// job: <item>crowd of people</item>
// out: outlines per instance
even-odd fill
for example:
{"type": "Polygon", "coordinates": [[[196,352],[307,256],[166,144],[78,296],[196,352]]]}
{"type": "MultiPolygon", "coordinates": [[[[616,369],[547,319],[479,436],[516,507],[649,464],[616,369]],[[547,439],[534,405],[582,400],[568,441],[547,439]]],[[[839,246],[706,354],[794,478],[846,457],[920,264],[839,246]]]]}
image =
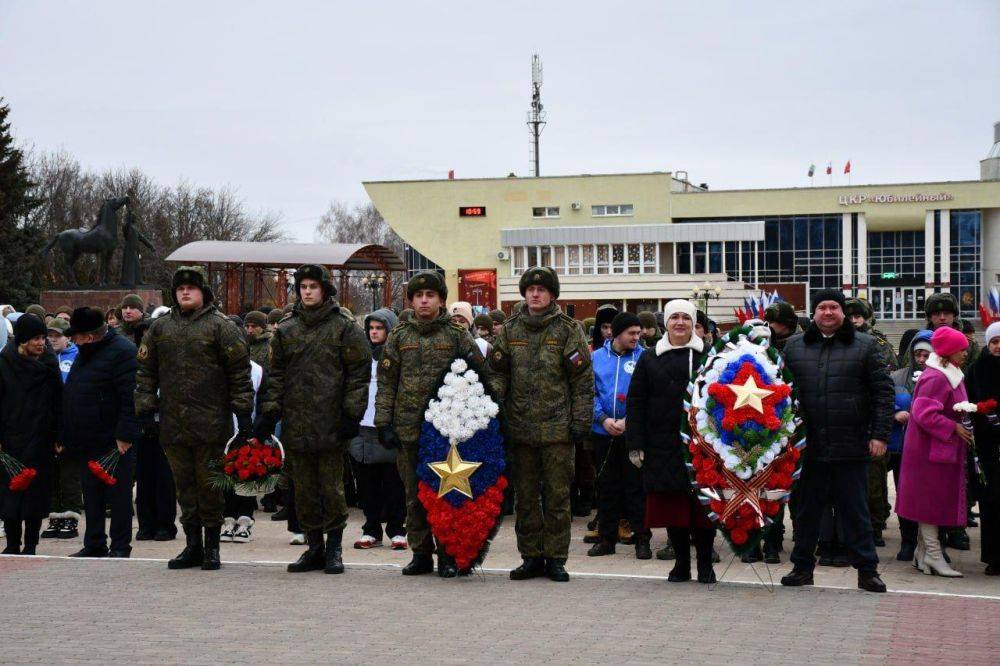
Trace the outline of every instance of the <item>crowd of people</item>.
{"type": "MultiPolygon", "coordinates": [[[[350,505],[360,506],[365,519],[353,548],[411,550],[403,575],[459,576],[455,560],[436,545],[418,491],[417,453],[424,408],[453,359],[465,359],[499,401],[510,481],[503,512],[512,515],[521,564],[509,573],[512,581],[540,577],[566,582],[572,516],[588,517],[588,557],[611,556],[621,544],[633,545],[636,559],[653,559],[653,530],[666,529],[667,543],[654,556],[674,563],[667,580],[715,583],[716,529],[692,493],[680,432],[688,383],[719,334],[718,326],[687,299],[670,300],[662,312],[632,313],[604,305],[580,323],[559,308],[559,277],[547,267],[530,268],[520,278],[521,301],[509,315],[499,310],[477,314],[468,302],[448,302],[448,288],[438,272],[417,273],[407,284],[408,310],[378,309],[359,319],[336,302],[336,290],[325,267],[305,264],[295,273],[295,303],[226,317],[216,306],[203,269],[183,266],[172,276],[173,307],[151,307],[134,293],[110,310],[0,306],[0,450],[38,473],[26,491],[0,490],[6,554],[36,554],[40,538],[77,539],[84,514],[83,545],[75,557],[130,557],[133,541],[176,539],[178,516],[186,544],[169,568],[220,568],[220,542],[249,542],[257,512],[287,522],[291,544],[307,546],[287,571],[343,573],[343,537],[350,505]],[[267,441],[276,434],[285,451],[282,485],[259,501],[220,489],[211,476],[227,442],[267,441]],[[102,483],[86,462],[114,454],[116,484],[102,483]]],[[[907,332],[896,350],[878,330],[869,303],[831,290],[814,293],[808,319],[780,300],[763,315],[793,377],[808,446],[790,505],[793,546],[784,586],[812,585],[815,566],[855,566],[862,590],[886,591],[877,569],[890,508],[887,478],[892,473],[902,547],[895,556],[928,573],[957,578],[946,548],[969,550],[967,528],[980,523],[985,574],[1000,575],[1000,425],[995,408],[968,412],[962,405],[1000,399],[1000,322],[987,327],[981,352],[975,333],[965,330],[955,298],[946,292],[926,299],[927,326],[907,332]]],[[[784,508],[758,548],[741,556],[745,562],[781,563],[785,533],[784,508]]]]}

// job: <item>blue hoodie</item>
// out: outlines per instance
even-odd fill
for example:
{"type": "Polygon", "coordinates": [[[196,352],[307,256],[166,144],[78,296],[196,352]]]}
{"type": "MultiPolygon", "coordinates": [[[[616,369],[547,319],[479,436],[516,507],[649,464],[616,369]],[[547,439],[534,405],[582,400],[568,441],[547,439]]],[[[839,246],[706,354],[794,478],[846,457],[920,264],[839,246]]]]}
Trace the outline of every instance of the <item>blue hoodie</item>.
{"type": "Polygon", "coordinates": [[[59,366],[63,383],[65,384],[69,375],[70,371],[79,351],[77,346],[71,342],[70,342],[66,348],[61,352],[58,355],[59,366]]]}
{"type": "Polygon", "coordinates": [[[618,419],[626,417],[626,399],[633,371],[643,351],[642,346],[637,346],[633,351],[623,355],[617,354],[613,349],[611,340],[605,340],[603,347],[592,352],[592,363],[595,381],[594,418],[592,432],[605,437],[609,436],[602,423],[607,418],[618,419]]]}

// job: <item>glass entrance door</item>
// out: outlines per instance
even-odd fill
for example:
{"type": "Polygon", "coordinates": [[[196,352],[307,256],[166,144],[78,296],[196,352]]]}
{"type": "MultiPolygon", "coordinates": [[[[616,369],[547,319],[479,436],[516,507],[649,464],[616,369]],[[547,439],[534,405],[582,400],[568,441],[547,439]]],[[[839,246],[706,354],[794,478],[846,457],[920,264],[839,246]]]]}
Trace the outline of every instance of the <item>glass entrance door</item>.
{"type": "Polygon", "coordinates": [[[924,316],[925,298],[925,290],[921,287],[903,287],[901,290],[901,306],[902,310],[900,319],[919,319],[924,316]]]}
{"type": "Polygon", "coordinates": [[[894,289],[885,287],[875,287],[870,289],[871,295],[871,304],[876,318],[881,320],[897,318],[896,309],[896,303],[897,301],[894,289]]]}

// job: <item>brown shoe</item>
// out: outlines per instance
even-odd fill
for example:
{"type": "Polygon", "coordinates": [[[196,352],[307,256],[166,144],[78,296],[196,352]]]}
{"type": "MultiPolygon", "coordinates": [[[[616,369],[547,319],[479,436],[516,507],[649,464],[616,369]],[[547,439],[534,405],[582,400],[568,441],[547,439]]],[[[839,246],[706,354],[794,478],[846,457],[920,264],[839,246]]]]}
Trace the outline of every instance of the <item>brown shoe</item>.
{"type": "Polygon", "coordinates": [[[635,539],[634,534],[627,520],[622,519],[619,521],[618,536],[618,542],[625,545],[629,545],[633,544],[635,539]]]}

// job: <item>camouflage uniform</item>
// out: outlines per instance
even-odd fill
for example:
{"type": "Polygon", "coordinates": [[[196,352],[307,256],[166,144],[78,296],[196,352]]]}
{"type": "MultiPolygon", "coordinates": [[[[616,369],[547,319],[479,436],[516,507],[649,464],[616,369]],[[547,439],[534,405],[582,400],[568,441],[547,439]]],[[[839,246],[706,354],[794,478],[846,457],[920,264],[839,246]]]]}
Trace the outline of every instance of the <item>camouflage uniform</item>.
{"type": "Polygon", "coordinates": [[[253,408],[254,393],[251,381],[248,350],[241,331],[211,303],[211,292],[204,288],[205,306],[195,312],[185,313],[177,307],[152,322],[138,350],[139,365],[135,401],[136,415],[150,417],[158,411],[160,416],[159,436],[173,472],[183,524],[217,528],[223,521],[223,492],[210,486],[210,463],[220,459],[226,443],[233,435],[233,414],[242,423],[248,421],[253,408]]]}
{"type": "Polygon", "coordinates": [[[406,527],[408,543],[414,554],[431,555],[434,549],[425,509],[418,498],[418,482],[416,468],[418,457],[418,443],[427,403],[434,396],[441,378],[455,357],[463,358],[478,372],[486,384],[490,379],[479,349],[468,330],[463,326],[453,323],[443,308],[438,317],[430,321],[415,319],[400,322],[391,332],[384,346],[378,369],[378,388],[376,396],[375,427],[379,429],[393,428],[401,444],[397,458],[397,466],[406,491],[406,527]]]}
{"type": "Polygon", "coordinates": [[[253,337],[248,336],[249,351],[250,359],[254,362],[261,366],[265,373],[269,372],[270,364],[270,345],[272,337],[271,333],[266,331],[253,337]]]}
{"type": "Polygon", "coordinates": [[[554,302],[544,314],[532,315],[522,302],[502,327],[490,358],[490,364],[496,374],[494,382],[497,394],[502,397],[504,428],[516,500],[516,532],[518,548],[522,557],[566,561],[570,540],[570,486],[574,476],[574,444],[588,435],[593,417],[594,379],[587,341],[579,324],[568,316],[554,302]]]}
{"type": "Polygon", "coordinates": [[[344,455],[349,436],[344,432],[352,423],[355,430],[365,411],[371,367],[371,357],[366,337],[352,318],[342,313],[334,301],[329,300],[315,308],[307,309],[298,304],[291,315],[280,322],[271,341],[271,361],[262,404],[263,416],[273,422],[282,421],[281,439],[285,449],[289,473],[293,483],[297,516],[305,531],[321,530],[326,533],[345,528],[347,509],[344,493],[344,455]]]}

